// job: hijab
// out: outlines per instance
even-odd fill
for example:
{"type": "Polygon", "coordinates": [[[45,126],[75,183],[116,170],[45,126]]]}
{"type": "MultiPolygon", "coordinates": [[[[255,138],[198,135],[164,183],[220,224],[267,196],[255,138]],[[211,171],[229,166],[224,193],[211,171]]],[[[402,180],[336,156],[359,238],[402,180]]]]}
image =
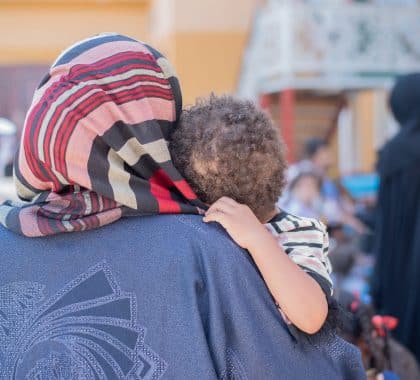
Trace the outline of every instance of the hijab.
{"type": "Polygon", "coordinates": [[[401,128],[397,135],[387,143],[380,153],[378,167],[381,178],[385,178],[397,172],[402,170],[406,167],[415,164],[420,164],[420,72],[399,77],[391,93],[390,100],[390,106],[394,116],[401,128]]]}
{"type": "Polygon", "coordinates": [[[25,120],[22,136],[14,167],[14,177],[17,193],[22,202],[7,202],[0,206],[0,223],[16,233],[30,237],[37,237],[96,228],[109,224],[125,216],[183,213],[198,213],[203,205],[173,165],[168,148],[169,135],[180,115],[182,104],[179,82],[171,65],[165,57],[148,45],[119,34],[103,34],[77,43],[62,53],[55,62],[34,93],[33,100],[25,120]]]}

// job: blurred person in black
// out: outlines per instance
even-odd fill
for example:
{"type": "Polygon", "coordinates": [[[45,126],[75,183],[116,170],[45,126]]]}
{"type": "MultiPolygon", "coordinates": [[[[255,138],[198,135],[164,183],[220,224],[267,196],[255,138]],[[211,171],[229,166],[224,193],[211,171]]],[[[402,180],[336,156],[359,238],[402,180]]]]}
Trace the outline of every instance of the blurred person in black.
{"type": "Polygon", "coordinates": [[[396,338],[414,352],[417,358],[420,359],[420,276],[418,271],[420,267],[420,73],[403,76],[399,79],[391,92],[390,101],[390,107],[401,128],[398,134],[385,145],[379,155],[378,170],[381,182],[378,197],[377,221],[375,242],[376,264],[374,272],[372,287],[374,300],[379,312],[396,316],[400,322],[395,332],[396,338]]]}

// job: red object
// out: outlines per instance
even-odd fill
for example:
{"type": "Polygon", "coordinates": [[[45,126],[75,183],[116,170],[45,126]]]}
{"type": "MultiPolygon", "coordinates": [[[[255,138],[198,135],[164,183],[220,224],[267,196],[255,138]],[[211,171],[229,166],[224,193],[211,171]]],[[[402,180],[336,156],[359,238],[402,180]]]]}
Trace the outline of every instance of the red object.
{"type": "Polygon", "coordinates": [[[354,299],[350,305],[350,311],[354,313],[357,311],[360,305],[360,295],[357,291],[353,293],[354,299]]]}
{"type": "Polygon", "coordinates": [[[378,315],[374,315],[371,320],[379,336],[383,337],[385,336],[387,331],[390,331],[396,328],[398,324],[398,319],[394,317],[385,315],[385,316],[378,315]]]}
{"type": "Polygon", "coordinates": [[[355,300],[351,303],[350,308],[351,312],[356,312],[360,305],[360,301],[359,300],[355,300]]]}
{"type": "Polygon", "coordinates": [[[285,143],[287,147],[287,159],[289,163],[293,162],[295,158],[295,146],[294,135],[295,113],[295,92],[291,89],[287,89],[280,93],[279,101],[280,111],[280,116],[279,120],[281,133],[285,143]]]}
{"type": "Polygon", "coordinates": [[[268,94],[261,94],[259,98],[259,104],[261,108],[267,111],[270,111],[271,103],[271,96],[268,94]]]}

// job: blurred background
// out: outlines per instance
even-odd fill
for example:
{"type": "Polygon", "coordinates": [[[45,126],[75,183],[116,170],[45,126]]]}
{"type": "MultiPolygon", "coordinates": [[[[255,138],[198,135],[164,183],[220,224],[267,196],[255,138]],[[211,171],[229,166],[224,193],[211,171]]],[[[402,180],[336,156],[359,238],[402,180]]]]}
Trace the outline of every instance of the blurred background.
{"type": "Polygon", "coordinates": [[[328,225],[331,238],[331,258],[336,268],[335,278],[338,290],[353,295],[351,301],[371,305],[370,277],[374,266],[373,257],[379,181],[376,166],[379,150],[400,130],[388,106],[389,93],[398,75],[420,71],[420,3],[414,0],[371,0],[361,1],[339,0],[221,0],[0,0],[0,200],[15,198],[11,176],[13,155],[34,90],[50,65],[62,50],[78,40],[103,32],[117,32],[147,42],[162,51],[176,67],[183,91],[184,106],[188,107],[199,97],[211,93],[230,93],[256,101],[271,114],[287,146],[287,157],[291,167],[288,174],[289,182],[279,206],[300,214],[320,218],[328,225]]]}
{"type": "Polygon", "coordinates": [[[328,139],[335,158],[331,171],[333,176],[373,172],[377,150],[398,130],[387,109],[387,93],[397,74],[414,71],[420,69],[420,10],[416,1],[402,0],[353,1],[345,0],[295,0],[291,1],[271,0],[70,0],[0,0],[0,116],[14,123],[19,135],[34,89],[51,63],[63,49],[78,40],[105,31],[115,31],[151,43],[165,53],[176,67],[182,84],[185,106],[192,104],[197,96],[204,96],[212,91],[216,93],[234,93],[254,99],[271,112],[288,146],[288,156],[291,163],[301,158],[305,141],[312,136],[328,139]]]}

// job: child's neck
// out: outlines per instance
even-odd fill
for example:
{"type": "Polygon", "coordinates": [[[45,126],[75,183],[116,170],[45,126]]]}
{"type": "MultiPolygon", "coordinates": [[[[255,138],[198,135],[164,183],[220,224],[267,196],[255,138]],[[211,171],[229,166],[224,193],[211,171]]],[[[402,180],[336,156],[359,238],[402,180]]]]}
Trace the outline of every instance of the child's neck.
{"type": "Polygon", "coordinates": [[[262,223],[267,223],[272,219],[279,213],[279,209],[276,207],[274,207],[274,209],[264,217],[262,223]]]}

